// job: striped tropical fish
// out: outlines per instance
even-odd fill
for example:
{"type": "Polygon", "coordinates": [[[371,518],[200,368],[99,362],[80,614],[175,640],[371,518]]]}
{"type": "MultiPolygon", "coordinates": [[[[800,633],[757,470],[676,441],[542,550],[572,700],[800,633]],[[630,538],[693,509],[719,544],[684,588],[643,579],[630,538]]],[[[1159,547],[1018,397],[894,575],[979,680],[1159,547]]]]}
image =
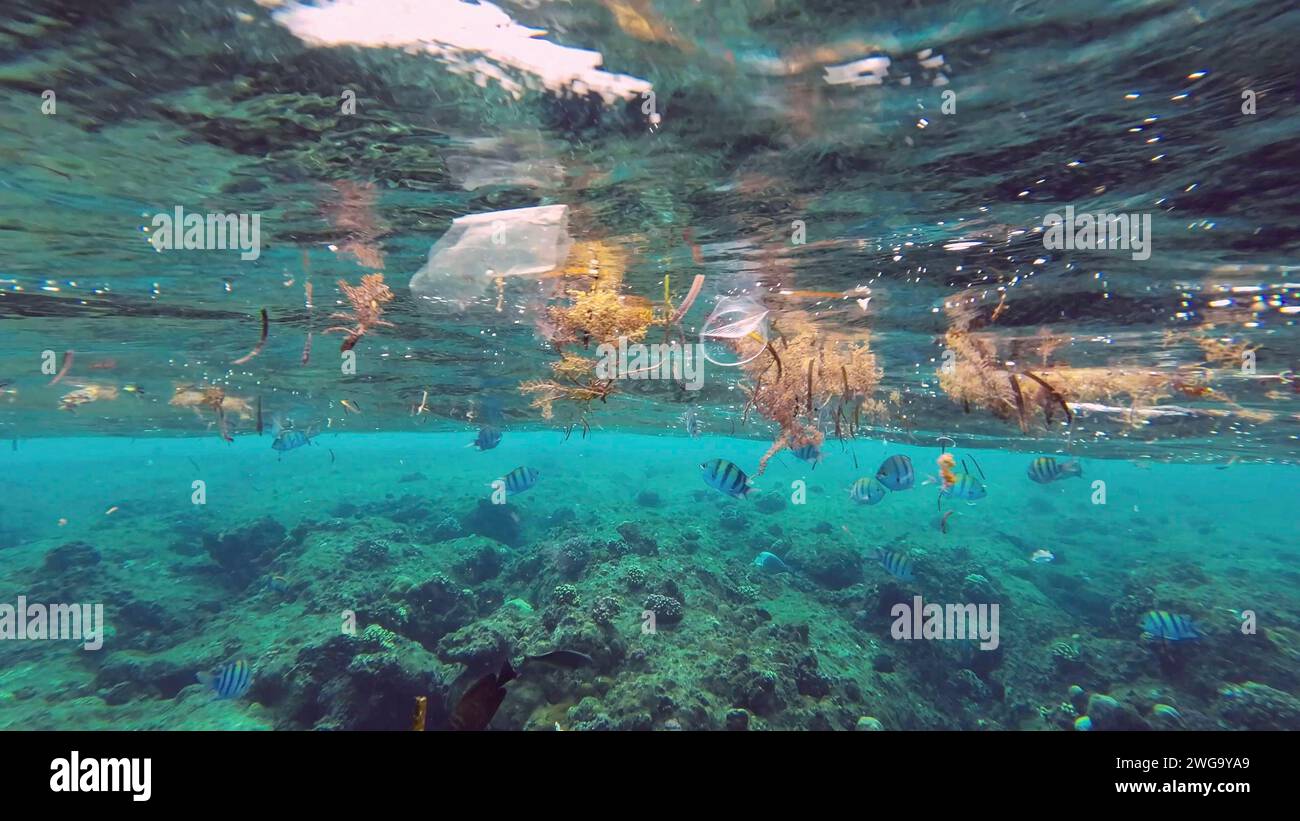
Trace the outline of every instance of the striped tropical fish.
{"type": "Polygon", "coordinates": [[[1046,484],[1064,478],[1082,476],[1082,470],[1078,461],[1072,459],[1060,464],[1052,457],[1038,457],[1031,462],[1027,472],[1029,478],[1037,483],[1046,484]]]}
{"type": "Polygon", "coordinates": [[[986,489],[975,477],[968,473],[956,474],[956,481],[944,487],[939,491],[941,496],[968,501],[973,501],[984,498],[987,494],[986,489]]]}
{"type": "Polygon", "coordinates": [[[749,477],[735,464],[723,459],[714,459],[700,464],[703,474],[704,481],[710,486],[730,496],[738,498],[743,498],[753,492],[753,488],[749,484],[749,477]]]}
{"type": "Polygon", "coordinates": [[[278,431],[271,445],[272,449],[281,452],[292,450],[310,444],[313,434],[309,431],[305,432],[297,429],[286,429],[278,431]]]}
{"type": "Polygon", "coordinates": [[[904,455],[895,455],[886,459],[881,465],[876,474],[876,478],[886,487],[890,490],[897,491],[905,490],[914,486],[915,480],[915,475],[910,458],[904,455]]]}
{"type": "Polygon", "coordinates": [[[809,443],[792,450],[793,455],[803,461],[810,463],[815,467],[821,460],[822,454],[819,445],[809,443]]]}
{"type": "Polygon", "coordinates": [[[1203,635],[1199,628],[1189,616],[1180,614],[1174,614],[1164,610],[1150,611],[1144,616],[1141,626],[1146,635],[1168,641],[1180,641],[1201,639],[1203,635]]]}
{"type": "Polygon", "coordinates": [[[500,430],[490,425],[484,425],[479,431],[475,440],[471,444],[476,447],[479,451],[484,451],[492,449],[498,446],[502,439],[502,434],[500,430]]]}
{"type": "Polygon", "coordinates": [[[533,468],[522,466],[513,470],[504,477],[505,487],[510,494],[518,494],[528,490],[537,484],[540,477],[540,472],[533,468]]]}
{"type": "Polygon", "coordinates": [[[251,667],[245,659],[238,659],[210,672],[199,672],[198,677],[199,683],[214,692],[218,699],[231,699],[243,697],[251,689],[252,679],[251,667]]]}
{"type": "Polygon", "coordinates": [[[914,579],[914,563],[911,557],[904,552],[878,549],[875,557],[889,574],[901,580],[910,581],[914,579]]]}
{"type": "Polygon", "coordinates": [[[881,482],[873,478],[863,477],[855,481],[850,491],[851,498],[857,502],[868,505],[873,505],[883,500],[888,491],[881,482]]]}

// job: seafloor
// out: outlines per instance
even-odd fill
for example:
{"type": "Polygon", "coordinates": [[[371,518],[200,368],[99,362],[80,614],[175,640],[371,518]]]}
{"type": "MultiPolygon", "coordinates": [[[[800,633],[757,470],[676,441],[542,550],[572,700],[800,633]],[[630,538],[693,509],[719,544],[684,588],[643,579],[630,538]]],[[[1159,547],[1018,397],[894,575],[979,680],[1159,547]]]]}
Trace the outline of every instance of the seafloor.
{"type": "Polygon", "coordinates": [[[8,490],[0,502],[1,601],[103,602],[110,627],[103,649],[91,652],[70,641],[0,641],[0,727],[34,729],[405,729],[417,696],[429,696],[428,728],[446,727],[449,708],[468,683],[508,660],[561,647],[588,653],[595,667],[567,671],[529,662],[492,723],[494,729],[851,729],[878,721],[884,729],[1071,729],[1087,713],[1094,728],[1300,729],[1296,544],[1284,465],[1196,466],[1085,459],[1083,477],[1040,487],[1025,477],[1030,455],[968,449],[988,478],[989,498],[958,506],[941,533],[932,484],[889,496],[876,507],[854,506],[847,487],[892,452],[909,453],[923,479],[940,451],[861,440],[813,468],[785,454],[774,460],[750,499],[727,498],[701,482],[698,463],[717,456],[753,466],[768,443],[719,437],[643,436],[594,430],[590,439],[513,431],[491,452],[467,448],[472,432],[325,436],[279,459],[266,438],[26,439],[0,455],[8,490]],[[998,603],[1001,646],[988,652],[967,641],[902,641],[891,638],[889,608],[918,594],[928,602],[998,603]],[[196,674],[239,656],[251,661],[256,678],[246,698],[219,700],[196,684],[196,674]],[[1192,615],[1205,629],[1203,640],[1176,644],[1143,639],[1138,621],[1152,607],[1192,615]],[[502,506],[489,503],[491,481],[523,463],[542,471],[539,485],[502,506]],[[898,581],[870,558],[879,547],[911,552],[916,580],[898,581]],[[793,572],[772,574],[752,564],[760,550],[780,555],[793,572]],[[659,614],[653,635],[642,630],[647,600],[659,614]],[[792,481],[806,481],[807,504],[791,503],[792,481]],[[194,480],[205,482],[206,504],[192,504],[194,480]],[[1053,564],[1029,561],[1038,548],[1054,552],[1053,564]],[[1251,611],[1258,629],[1243,632],[1240,612],[1251,611]],[[344,610],[356,613],[356,633],[344,630],[344,610]],[[1105,504],[1095,504],[1097,478],[1105,482],[1105,504]]]}

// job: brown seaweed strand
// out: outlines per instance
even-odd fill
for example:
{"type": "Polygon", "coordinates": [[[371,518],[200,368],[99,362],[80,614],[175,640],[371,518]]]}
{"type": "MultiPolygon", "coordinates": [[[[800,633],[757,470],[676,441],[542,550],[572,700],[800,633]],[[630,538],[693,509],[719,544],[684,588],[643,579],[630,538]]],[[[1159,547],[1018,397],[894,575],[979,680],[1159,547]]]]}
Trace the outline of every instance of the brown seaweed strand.
{"type": "Polygon", "coordinates": [[[1023,395],[1017,377],[1015,373],[1008,373],[1009,381],[1012,388],[1018,415],[1018,422],[1022,433],[1028,433],[1028,426],[1023,395]]]}
{"type": "Polygon", "coordinates": [[[1053,387],[1044,380],[1027,370],[1023,370],[1022,374],[1033,380],[1043,387],[1050,394],[1051,398],[1057,402],[1062,409],[1066,417],[1068,424],[1072,424],[1072,413],[1069,408],[1062,395],[1053,387]]]}

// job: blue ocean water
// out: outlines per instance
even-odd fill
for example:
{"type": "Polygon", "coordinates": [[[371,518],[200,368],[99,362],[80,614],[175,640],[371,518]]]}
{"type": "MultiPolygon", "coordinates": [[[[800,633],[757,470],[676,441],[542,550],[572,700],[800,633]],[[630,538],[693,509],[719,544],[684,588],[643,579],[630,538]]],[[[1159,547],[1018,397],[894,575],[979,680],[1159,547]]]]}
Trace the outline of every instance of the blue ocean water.
{"type": "Polygon", "coordinates": [[[1280,2],[924,2],[585,0],[562,3],[365,0],[75,3],[26,0],[0,17],[0,563],[0,726],[7,729],[862,730],[1294,729],[1300,727],[1296,521],[1298,298],[1294,5],[1280,2]],[[849,490],[896,454],[910,458],[914,484],[860,505],[849,490]],[[1116,215],[1133,228],[1108,240],[1077,221],[1064,245],[1050,231],[1076,214],[1116,215]],[[245,661],[249,689],[219,699],[200,676],[245,661]],[[1034,459],[1079,460],[1081,475],[1038,484],[1028,474],[1034,459]],[[607,354],[698,354],[683,373],[607,354]],[[726,480],[753,493],[719,493],[701,467],[725,459],[726,480]],[[1196,633],[1143,634],[1180,616],[1196,633]],[[943,492],[956,483],[985,493],[969,502],[943,492]],[[533,487],[500,481],[522,466],[533,487]]]}

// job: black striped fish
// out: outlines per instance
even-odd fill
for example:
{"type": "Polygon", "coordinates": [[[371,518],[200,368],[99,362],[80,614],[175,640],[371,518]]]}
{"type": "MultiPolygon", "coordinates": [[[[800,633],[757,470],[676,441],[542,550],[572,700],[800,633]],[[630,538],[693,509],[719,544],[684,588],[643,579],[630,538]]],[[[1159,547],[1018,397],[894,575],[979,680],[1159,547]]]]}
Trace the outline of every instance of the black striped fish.
{"type": "Polygon", "coordinates": [[[912,558],[904,552],[878,549],[876,555],[877,560],[889,574],[903,581],[910,581],[914,579],[914,564],[912,558]]]}
{"type": "Polygon", "coordinates": [[[540,477],[539,471],[529,467],[522,466],[516,468],[504,477],[505,487],[510,494],[520,494],[536,485],[540,477]]]}
{"type": "Polygon", "coordinates": [[[873,505],[883,500],[888,491],[881,482],[873,478],[862,477],[856,480],[850,491],[851,498],[857,502],[868,505],[873,505]]]}
{"type": "Polygon", "coordinates": [[[1046,484],[1064,478],[1082,476],[1082,470],[1078,461],[1072,459],[1060,464],[1052,457],[1038,457],[1031,462],[1027,472],[1029,478],[1037,483],[1046,484]]]}
{"type": "Polygon", "coordinates": [[[984,498],[987,494],[986,489],[975,477],[968,473],[956,474],[956,481],[943,487],[940,491],[941,496],[968,501],[973,501],[984,498]]]}
{"type": "Polygon", "coordinates": [[[200,684],[213,691],[218,699],[231,699],[243,697],[250,689],[252,682],[252,675],[251,668],[246,660],[238,659],[210,672],[200,672],[197,677],[200,684]]]}
{"type": "Polygon", "coordinates": [[[749,478],[738,466],[724,459],[714,459],[700,464],[703,473],[704,481],[712,487],[730,496],[742,499],[754,490],[749,484],[749,478]]]}
{"type": "Polygon", "coordinates": [[[904,455],[895,455],[886,459],[881,465],[876,474],[876,478],[887,488],[894,491],[899,491],[913,488],[915,480],[915,475],[910,458],[904,455]]]}
{"type": "Polygon", "coordinates": [[[272,449],[281,452],[292,450],[310,444],[313,433],[295,429],[285,429],[277,432],[271,445],[272,449]]]}
{"type": "Polygon", "coordinates": [[[809,443],[792,450],[793,455],[803,461],[810,463],[815,467],[821,460],[822,456],[820,447],[813,443],[809,443]]]}
{"type": "Polygon", "coordinates": [[[1173,614],[1168,611],[1159,611],[1149,611],[1144,617],[1141,626],[1145,634],[1151,637],[1171,641],[1197,640],[1204,636],[1192,619],[1188,616],[1180,614],[1173,614]]]}
{"type": "Polygon", "coordinates": [[[490,425],[485,425],[480,429],[474,442],[470,443],[480,451],[484,451],[492,449],[498,446],[502,439],[502,434],[500,430],[490,425]]]}

